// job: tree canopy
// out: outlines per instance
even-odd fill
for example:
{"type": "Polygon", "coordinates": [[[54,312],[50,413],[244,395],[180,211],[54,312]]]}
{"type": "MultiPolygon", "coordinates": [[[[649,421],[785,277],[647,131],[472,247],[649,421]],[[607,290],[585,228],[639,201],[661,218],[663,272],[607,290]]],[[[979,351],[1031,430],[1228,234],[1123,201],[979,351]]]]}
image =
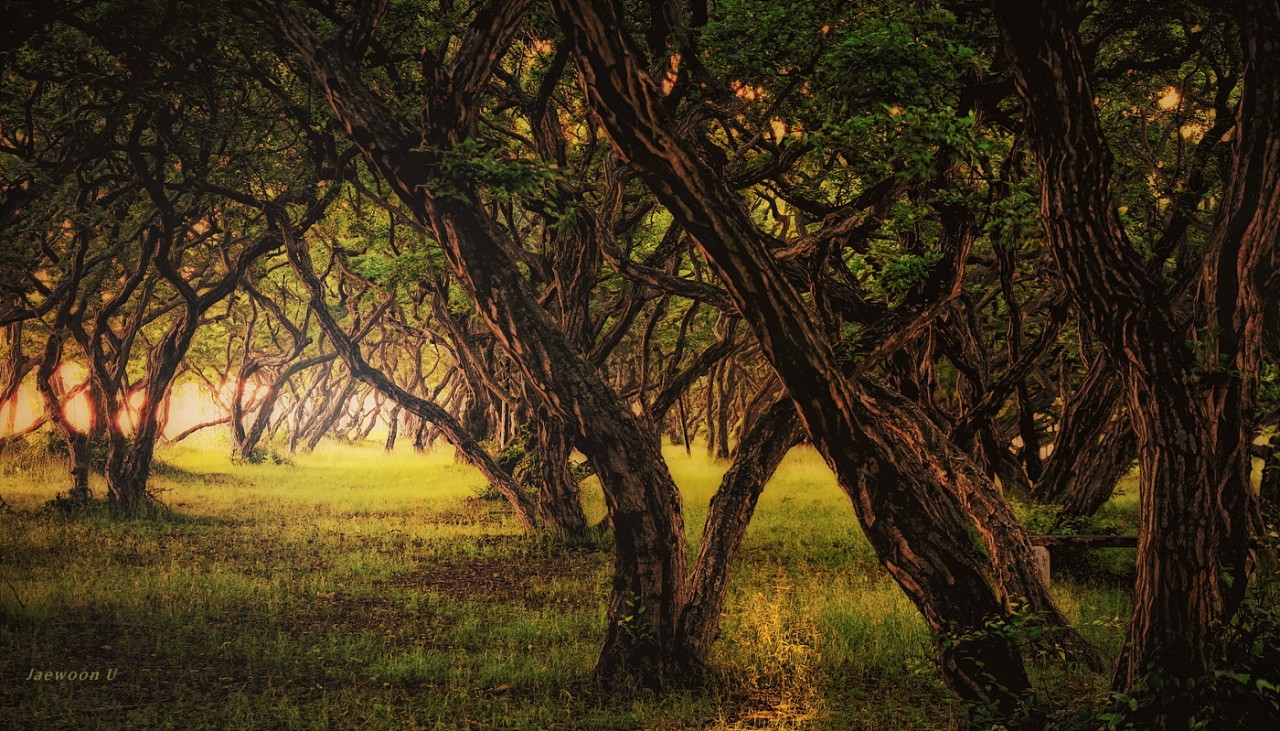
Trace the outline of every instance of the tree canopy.
{"type": "MultiPolygon", "coordinates": [[[[0,313],[8,354],[1,378],[11,441],[43,427],[55,433],[72,465],[67,501],[90,502],[89,473],[104,471],[110,504],[135,515],[154,503],[147,486],[157,443],[214,427],[229,431],[235,460],[257,462],[316,447],[323,438],[443,441],[482,473],[526,533],[575,542],[603,532],[613,541],[614,573],[597,678],[663,689],[702,678],[728,588],[729,570],[761,492],[789,448],[808,440],[831,467],[876,555],[934,633],[944,679],[959,697],[1011,727],[1043,724],[1019,643],[991,627],[1024,616],[1071,660],[1099,668],[1107,659],[1065,618],[1040,567],[1037,533],[1079,531],[1134,467],[1141,483],[1133,612],[1112,690],[1134,695],[1212,675],[1221,633],[1268,575],[1280,471],[1274,436],[1280,419],[1280,5],[1273,0],[1129,2],[582,2],[409,2],[92,0],[12,3],[13,25],[0,36],[0,313]],[[692,552],[680,494],[662,455],[663,440],[732,460],[692,552]],[[589,475],[600,481],[609,515],[590,526],[578,494],[589,475]],[[184,385],[201,390],[209,413],[181,419],[172,406],[184,385]],[[24,425],[16,417],[23,389],[39,394],[44,408],[24,425]],[[1014,505],[1046,511],[1045,525],[1027,525],[1014,505]]],[[[1206,700],[1189,691],[1139,722],[1159,725],[1200,713],[1206,700]]]]}

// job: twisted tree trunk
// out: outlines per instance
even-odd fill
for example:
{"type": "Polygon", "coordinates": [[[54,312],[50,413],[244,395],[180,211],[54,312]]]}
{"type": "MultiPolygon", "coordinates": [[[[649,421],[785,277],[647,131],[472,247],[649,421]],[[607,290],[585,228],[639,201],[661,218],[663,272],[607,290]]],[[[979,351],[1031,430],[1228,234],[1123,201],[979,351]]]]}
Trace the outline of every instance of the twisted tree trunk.
{"type": "Polygon", "coordinates": [[[506,47],[528,2],[496,2],[480,8],[470,32],[449,64],[439,60],[437,83],[430,83],[423,96],[430,110],[423,128],[413,129],[396,117],[360,79],[356,60],[386,7],[385,2],[363,7],[345,26],[341,38],[354,44],[321,44],[300,16],[285,6],[255,0],[250,2],[267,18],[284,41],[295,48],[339,120],[372,167],[389,183],[423,228],[434,233],[456,275],[473,296],[476,308],[497,340],[510,353],[541,402],[571,425],[577,446],[592,460],[604,490],[615,533],[615,571],[605,640],[596,671],[606,681],[621,672],[633,674],[646,684],[658,685],[685,665],[675,633],[685,576],[684,528],[679,494],[664,464],[656,435],[642,425],[585,357],[568,341],[536,299],[509,254],[516,248],[473,201],[479,200],[468,181],[450,181],[467,195],[436,196],[433,176],[439,172],[439,154],[465,140],[475,121],[480,93],[506,47]]]}
{"type": "Polygon", "coordinates": [[[1257,374],[1260,283],[1272,275],[1280,221],[1280,95],[1280,4],[1273,0],[1240,3],[1246,72],[1237,126],[1236,157],[1203,269],[1214,363],[1200,364],[1186,346],[1186,326],[1177,316],[1161,282],[1153,280],[1127,239],[1112,202],[1109,153],[1098,118],[1072,11],[1060,0],[996,0],[995,7],[1019,92],[1026,104],[1028,132],[1040,169],[1042,217],[1049,247],[1082,319],[1124,373],[1127,403],[1139,446],[1141,473],[1141,510],[1134,611],[1127,646],[1115,679],[1117,688],[1128,689],[1149,669],[1157,668],[1168,677],[1197,677],[1209,667],[1211,626],[1229,617],[1247,585],[1249,568],[1247,541],[1256,498],[1248,482],[1248,420],[1257,374]]]}
{"type": "Polygon", "coordinates": [[[1137,452],[1136,434],[1123,407],[1124,383],[1106,356],[1098,356],[1085,378],[1064,407],[1053,444],[1053,451],[1045,463],[1042,475],[1034,484],[1031,495],[1038,501],[1062,506],[1059,515],[1063,519],[1091,516],[1109,500],[1117,483],[1129,470],[1135,460],[1137,452]]]}
{"type": "MultiPolygon", "coordinates": [[[[987,621],[1004,613],[984,574],[990,565],[971,544],[964,510],[956,494],[940,487],[939,482],[966,485],[958,491],[985,508],[999,507],[1000,501],[984,502],[996,490],[930,423],[881,389],[854,386],[841,376],[830,348],[791,283],[785,278],[737,196],[672,132],[655,85],[636,64],[612,7],[579,0],[554,0],[559,21],[577,50],[579,67],[595,109],[619,154],[637,168],[647,184],[703,251],[787,387],[808,432],[856,506],[863,527],[884,563],[936,632],[959,631],[964,640],[942,643],[944,677],[963,697],[988,701],[1012,715],[1030,689],[1021,660],[1013,644],[986,631],[987,621]]],[[[1028,580],[1040,582],[1032,561],[1028,580]]],[[[1028,558],[1031,547],[1022,534],[1028,558]]]]}
{"type": "Polygon", "coordinates": [[[704,659],[718,633],[720,618],[728,588],[729,570],[740,546],[762,490],[789,450],[801,441],[803,434],[794,404],[785,397],[773,403],[749,429],[738,446],[734,460],[712,499],[698,554],[695,559],[678,631],[691,656],[704,659]]]}
{"type": "Polygon", "coordinates": [[[89,483],[90,464],[88,435],[74,428],[66,414],[64,385],[58,373],[65,335],[61,332],[56,331],[50,334],[42,357],[37,368],[36,385],[42,399],[49,420],[66,445],[70,466],[71,486],[67,496],[75,503],[86,503],[92,498],[89,483]]]}

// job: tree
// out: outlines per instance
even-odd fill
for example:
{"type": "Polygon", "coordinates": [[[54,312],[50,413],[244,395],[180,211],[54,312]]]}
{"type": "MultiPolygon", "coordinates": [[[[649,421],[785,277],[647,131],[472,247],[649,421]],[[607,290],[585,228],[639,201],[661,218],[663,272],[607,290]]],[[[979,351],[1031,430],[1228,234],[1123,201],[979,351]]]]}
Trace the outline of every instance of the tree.
{"type": "Polygon", "coordinates": [[[986,698],[1011,714],[1029,687],[1018,655],[1008,643],[980,632],[989,620],[1004,611],[984,579],[984,562],[967,542],[967,513],[975,518],[1007,586],[1018,586],[1021,595],[1045,590],[1029,567],[1030,548],[1024,533],[995,489],[936,428],[902,397],[878,384],[846,380],[811,314],[770,253],[770,242],[756,227],[726,183],[674,132],[656,86],[636,61],[638,54],[621,33],[622,21],[613,8],[566,1],[553,4],[578,57],[579,68],[604,127],[623,158],[636,167],[652,191],[694,239],[754,331],[765,354],[788,389],[806,429],[853,500],[865,531],[885,564],[934,629],[970,633],[964,642],[944,649],[944,670],[949,682],[964,698],[986,698]]]}
{"type": "Polygon", "coordinates": [[[494,335],[514,357],[542,402],[572,425],[579,448],[592,460],[604,489],[614,528],[616,558],[609,626],[597,670],[606,679],[623,669],[636,670],[650,682],[658,682],[683,662],[674,636],[684,576],[683,520],[678,492],[661,458],[657,440],[619,400],[584,356],[577,352],[531,294],[508,252],[514,251],[501,232],[473,202],[479,199],[472,180],[435,178],[448,152],[464,141],[475,122],[476,106],[493,68],[507,44],[527,3],[501,3],[481,8],[453,59],[434,57],[435,76],[423,80],[425,107],[416,127],[395,116],[362,82],[353,60],[362,56],[387,6],[378,2],[348,20],[333,43],[322,44],[299,16],[287,8],[266,2],[253,4],[281,38],[299,53],[308,74],[323,88],[332,109],[369,164],[387,181],[421,226],[433,234],[494,335]]]}
{"type": "Polygon", "coordinates": [[[1110,154],[1099,119],[1077,28],[1078,16],[1060,2],[995,2],[995,8],[1026,114],[1027,133],[1039,167],[1042,211],[1047,243],[1082,319],[1124,373],[1128,408],[1137,436],[1140,458],[1142,510],[1134,613],[1124,657],[1117,672],[1116,687],[1128,688],[1153,667],[1173,677],[1195,677],[1207,670],[1213,625],[1230,617],[1241,598],[1249,576],[1248,539],[1257,501],[1249,481],[1251,418],[1260,363],[1263,289],[1274,273],[1279,220],[1271,213],[1280,202],[1277,117],[1280,89],[1276,43],[1280,9],[1274,2],[1241,2],[1237,8],[1245,70],[1236,120],[1233,162],[1201,270],[1200,327],[1204,328],[1199,351],[1187,348],[1186,325],[1166,293],[1167,289],[1134,249],[1113,205],[1110,154]]]}

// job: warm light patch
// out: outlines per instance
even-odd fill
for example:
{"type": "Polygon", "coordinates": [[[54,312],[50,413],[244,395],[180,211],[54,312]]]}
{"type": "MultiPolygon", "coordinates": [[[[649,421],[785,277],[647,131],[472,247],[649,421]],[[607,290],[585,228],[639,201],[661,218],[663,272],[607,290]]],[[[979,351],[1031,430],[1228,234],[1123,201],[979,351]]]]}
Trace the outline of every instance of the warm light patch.
{"type": "Polygon", "coordinates": [[[764,97],[764,90],[760,87],[755,85],[747,84],[741,81],[735,80],[730,83],[730,87],[734,94],[741,99],[748,102],[755,102],[764,97]]]}
{"type": "MultiPolygon", "coordinates": [[[[204,384],[186,383],[175,388],[169,401],[168,414],[163,436],[172,438],[197,425],[216,421],[227,414],[204,384]]],[[[68,362],[54,371],[62,393],[72,395],[61,404],[62,413],[72,428],[81,433],[88,433],[93,426],[95,412],[86,389],[87,369],[78,364],[68,362]]],[[[14,398],[0,405],[0,437],[27,431],[45,416],[44,401],[31,380],[23,384],[14,398]]],[[[136,392],[130,398],[126,408],[116,415],[116,423],[128,434],[136,429],[139,412],[146,400],[142,392],[136,392]]],[[[252,382],[245,387],[244,398],[249,405],[259,402],[267,389],[264,384],[252,382]]],[[[219,385],[220,403],[229,403],[234,396],[235,382],[229,379],[219,385]]]]}
{"type": "Polygon", "coordinates": [[[774,140],[781,140],[788,134],[788,125],[782,120],[774,118],[770,122],[770,127],[774,140]]]}
{"type": "Polygon", "coordinates": [[[662,94],[665,96],[670,94],[674,88],[679,76],[679,72],[681,61],[681,54],[677,53],[670,57],[669,68],[662,81],[661,86],[662,94]]]}
{"type": "Polygon", "coordinates": [[[87,393],[81,392],[63,403],[62,408],[64,416],[72,428],[81,433],[87,433],[92,429],[93,421],[93,408],[87,393]]]}
{"type": "Polygon", "coordinates": [[[76,392],[74,396],[64,401],[61,406],[64,416],[74,430],[87,434],[92,428],[94,412],[92,403],[85,388],[89,373],[86,367],[75,363],[64,363],[54,372],[59,381],[62,394],[76,392]]]}
{"type": "Polygon", "coordinates": [[[1162,96],[1158,99],[1157,104],[1160,109],[1168,111],[1174,109],[1179,106],[1182,98],[1178,90],[1172,87],[1165,89],[1162,96]]]}
{"type": "Polygon", "coordinates": [[[14,397],[0,405],[0,436],[7,436],[25,431],[35,424],[43,415],[43,406],[33,385],[27,384],[18,390],[14,397]]]}
{"type": "Polygon", "coordinates": [[[123,432],[127,434],[133,434],[136,430],[140,410],[146,401],[145,395],[140,391],[131,395],[124,407],[116,416],[116,423],[118,428],[123,432]]]}
{"type": "Polygon", "coordinates": [[[553,52],[553,42],[548,39],[537,39],[531,42],[530,47],[535,53],[544,55],[553,52]]]}
{"type": "MultiPolygon", "coordinates": [[[[225,415],[215,404],[206,387],[193,383],[187,383],[174,388],[169,400],[168,413],[164,431],[165,436],[173,437],[197,425],[213,421],[225,415]]],[[[234,397],[234,384],[229,381],[222,388],[222,395],[228,399],[234,397]]],[[[246,392],[254,389],[247,387],[246,392]]]]}

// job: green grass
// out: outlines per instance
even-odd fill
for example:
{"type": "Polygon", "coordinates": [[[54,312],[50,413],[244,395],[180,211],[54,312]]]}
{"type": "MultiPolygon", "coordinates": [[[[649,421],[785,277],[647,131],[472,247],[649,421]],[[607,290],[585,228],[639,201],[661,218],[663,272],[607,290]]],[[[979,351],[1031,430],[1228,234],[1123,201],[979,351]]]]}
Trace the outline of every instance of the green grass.
{"type": "MultiPolygon", "coordinates": [[[[454,463],[451,450],[385,455],[377,447],[328,445],[287,465],[232,465],[217,441],[167,448],[154,483],[171,511],[146,520],[120,520],[101,514],[66,515],[42,507],[62,488],[65,469],[54,461],[12,455],[0,465],[0,494],[15,511],[0,517],[0,576],[0,632],[0,728],[414,729],[959,728],[965,713],[942,685],[929,659],[929,638],[917,613],[875,560],[846,498],[812,449],[795,449],[765,491],[734,570],[711,680],[702,689],[659,696],[644,692],[604,694],[588,681],[604,622],[611,558],[603,552],[524,539],[500,503],[475,499],[484,482],[474,470],[454,463]],[[111,682],[27,682],[32,669],[117,669],[111,682]]],[[[1055,586],[1066,610],[1109,652],[1115,652],[1121,632],[1108,618],[1128,613],[1123,583],[1106,571],[1055,586]]],[[[689,539],[696,545],[709,501],[726,466],[672,447],[668,463],[685,496],[689,539]]],[[[1038,671],[1053,703],[1099,692],[1106,678],[1048,667],[1038,671]]],[[[604,514],[598,487],[588,482],[585,501],[593,519],[604,514]]],[[[1134,505],[1123,496],[1109,509],[1117,523],[1131,518],[1134,505]]]]}

